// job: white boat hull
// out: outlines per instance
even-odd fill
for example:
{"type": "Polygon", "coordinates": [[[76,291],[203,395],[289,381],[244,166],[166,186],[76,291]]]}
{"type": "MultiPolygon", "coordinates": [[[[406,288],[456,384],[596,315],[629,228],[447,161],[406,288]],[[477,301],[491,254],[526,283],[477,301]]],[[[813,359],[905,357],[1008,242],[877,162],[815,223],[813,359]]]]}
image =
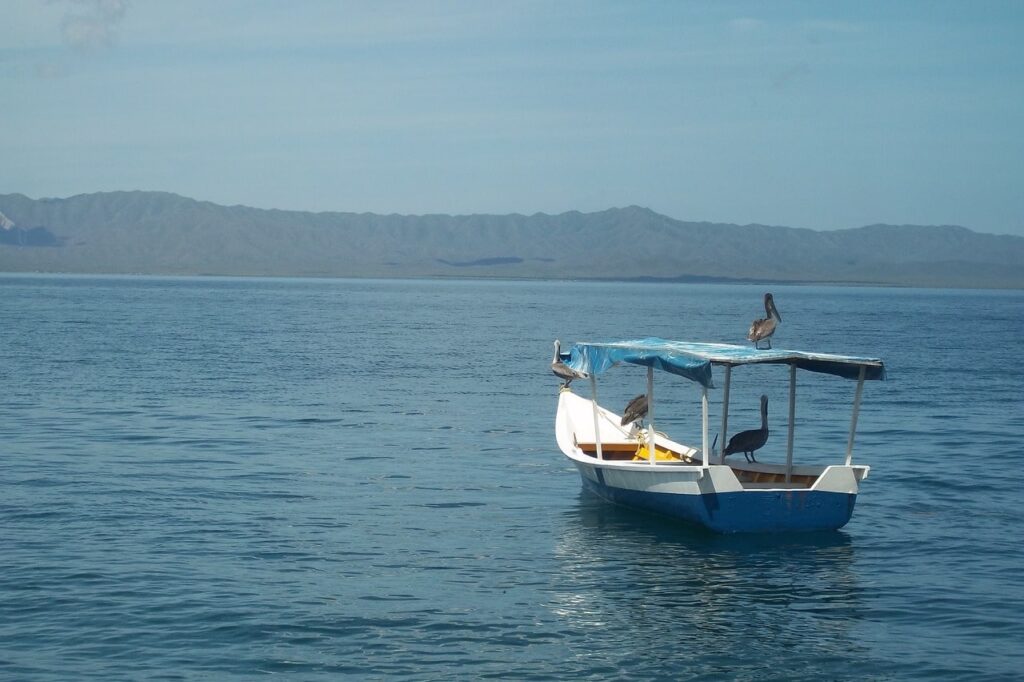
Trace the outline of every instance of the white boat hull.
{"type": "Polygon", "coordinates": [[[610,502],[657,513],[697,524],[718,532],[769,532],[831,530],[844,526],[852,515],[858,491],[858,482],[868,474],[867,466],[793,467],[787,484],[783,466],[762,463],[712,464],[704,467],[700,451],[658,436],[657,446],[679,454],[679,460],[650,462],[644,459],[634,460],[627,451],[637,446],[636,438],[618,424],[617,415],[598,407],[597,429],[601,434],[602,457],[597,455],[593,403],[564,389],[560,394],[556,425],[557,439],[561,450],[576,466],[585,487],[610,502]]]}

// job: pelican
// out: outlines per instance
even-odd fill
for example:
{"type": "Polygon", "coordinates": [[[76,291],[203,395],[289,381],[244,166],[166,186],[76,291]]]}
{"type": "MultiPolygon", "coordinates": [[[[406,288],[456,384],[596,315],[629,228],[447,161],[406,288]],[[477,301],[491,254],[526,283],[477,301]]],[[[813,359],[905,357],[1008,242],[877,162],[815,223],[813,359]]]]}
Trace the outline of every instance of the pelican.
{"type": "Polygon", "coordinates": [[[648,414],[648,399],[646,394],[640,394],[629,401],[624,411],[620,424],[622,426],[642,419],[648,414]]]}
{"type": "Polygon", "coordinates": [[[767,340],[767,348],[771,349],[771,342],[770,338],[774,333],[776,329],[777,323],[783,321],[774,303],[773,297],[771,293],[766,293],[764,297],[764,304],[766,316],[764,319],[758,319],[754,320],[750,327],[748,334],[747,339],[755,343],[755,348],[760,348],[759,343],[762,340],[767,340]]]}
{"type": "Polygon", "coordinates": [[[767,418],[768,404],[768,398],[765,394],[760,397],[761,407],[761,429],[746,430],[735,434],[729,441],[723,454],[723,458],[731,454],[743,452],[748,462],[756,462],[753,453],[765,445],[769,435],[767,418]]]}
{"type": "Polygon", "coordinates": [[[554,355],[551,366],[552,372],[558,377],[564,381],[562,388],[567,388],[572,381],[577,378],[584,379],[589,377],[587,373],[575,370],[568,366],[561,360],[560,345],[560,341],[556,339],[554,342],[554,355]]]}

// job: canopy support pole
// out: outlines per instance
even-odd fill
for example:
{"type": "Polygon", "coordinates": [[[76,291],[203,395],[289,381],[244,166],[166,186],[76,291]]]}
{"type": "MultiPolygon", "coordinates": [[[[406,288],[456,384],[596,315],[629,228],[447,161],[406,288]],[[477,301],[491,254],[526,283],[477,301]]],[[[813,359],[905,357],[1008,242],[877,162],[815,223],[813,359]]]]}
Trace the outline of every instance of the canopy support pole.
{"type": "Polygon", "coordinates": [[[647,371],[647,386],[648,420],[649,424],[648,433],[649,463],[653,465],[656,463],[656,458],[654,416],[654,397],[653,393],[654,379],[654,371],[652,366],[648,366],[647,371]]]}
{"type": "Polygon", "coordinates": [[[725,367],[724,384],[722,406],[722,419],[720,437],[719,460],[719,464],[724,464],[724,451],[726,447],[728,418],[731,377],[731,371],[732,365],[726,363],[725,367]]]}
{"type": "Polygon", "coordinates": [[[849,467],[852,463],[852,453],[862,394],[865,377],[866,367],[862,366],[859,368],[858,382],[855,394],[853,410],[851,422],[849,438],[847,447],[845,465],[849,467]]]}
{"type": "Polygon", "coordinates": [[[786,467],[785,481],[787,484],[791,482],[792,472],[793,450],[795,426],[795,408],[796,386],[796,365],[791,363],[790,368],[789,414],[789,420],[787,446],[786,467]]]}
{"type": "Polygon", "coordinates": [[[703,472],[706,472],[710,464],[711,454],[709,450],[709,412],[708,391],[707,387],[702,385],[702,466],[703,472]]]}
{"type": "Polygon", "coordinates": [[[592,371],[590,374],[590,380],[592,392],[592,405],[593,421],[595,434],[596,454],[598,460],[603,460],[603,454],[599,426],[598,400],[597,391],[597,384],[595,375],[592,371]]]}

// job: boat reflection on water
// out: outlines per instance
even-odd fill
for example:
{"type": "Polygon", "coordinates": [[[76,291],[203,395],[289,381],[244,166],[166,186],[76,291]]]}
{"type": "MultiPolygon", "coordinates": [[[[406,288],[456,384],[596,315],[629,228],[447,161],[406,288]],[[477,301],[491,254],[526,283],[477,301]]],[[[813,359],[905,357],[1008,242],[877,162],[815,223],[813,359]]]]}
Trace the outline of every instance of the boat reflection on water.
{"type": "MultiPolygon", "coordinates": [[[[568,629],[580,632],[591,645],[604,636],[639,668],[630,672],[642,676],[643,657],[678,657],[690,673],[785,677],[786,672],[829,674],[841,671],[858,652],[870,656],[856,636],[863,610],[855,566],[855,548],[849,535],[839,531],[777,535],[719,535],[632,510],[612,506],[584,489],[576,505],[559,522],[556,557],[562,571],[549,607],[568,629]],[[765,668],[783,664],[777,671],[765,668]]],[[[624,662],[608,660],[606,664],[618,666],[624,662]]]]}

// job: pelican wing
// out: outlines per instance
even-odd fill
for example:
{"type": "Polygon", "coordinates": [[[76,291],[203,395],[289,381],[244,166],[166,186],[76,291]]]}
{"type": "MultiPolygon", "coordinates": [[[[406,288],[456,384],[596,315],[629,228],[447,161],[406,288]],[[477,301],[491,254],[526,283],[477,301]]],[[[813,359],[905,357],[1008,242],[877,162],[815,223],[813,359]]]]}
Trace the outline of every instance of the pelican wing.
{"type": "Polygon", "coordinates": [[[648,411],[648,403],[646,394],[640,394],[632,399],[627,405],[625,409],[621,420],[620,425],[624,426],[628,424],[644,417],[648,411]]]}
{"type": "Polygon", "coordinates": [[[762,340],[772,335],[776,328],[776,321],[772,318],[754,320],[748,333],[748,340],[753,341],[762,340]]]}

